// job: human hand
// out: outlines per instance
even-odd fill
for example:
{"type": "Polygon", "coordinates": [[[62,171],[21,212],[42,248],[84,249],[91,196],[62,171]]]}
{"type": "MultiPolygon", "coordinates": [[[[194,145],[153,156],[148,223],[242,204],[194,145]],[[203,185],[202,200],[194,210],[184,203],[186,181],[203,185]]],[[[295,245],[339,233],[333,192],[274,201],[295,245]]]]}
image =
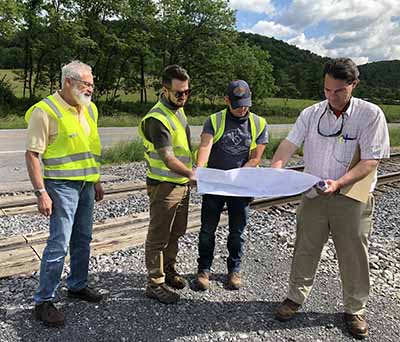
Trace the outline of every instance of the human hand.
{"type": "Polygon", "coordinates": [[[97,201],[101,201],[104,197],[104,191],[101,183],[99,182],[95,184],[95,200],[97,201]]]}
{"type": "Polygon", "coordinates": [[[38,205],[38,211],[42,214],[47,217],[51,216],[52,212],[52,203],[53,203],[50,197],[47,192],[42,192],[38,198],[37,207],[38,205]]]}
{"type": "Polygon", "coordinates": [[[331,179],[326,179],[325,182],[327,186],[327,187],[323,192],[322,190],[322,194],[329,195],[334,193],[340,189],[340,185],[339,182],[331,179]]]}

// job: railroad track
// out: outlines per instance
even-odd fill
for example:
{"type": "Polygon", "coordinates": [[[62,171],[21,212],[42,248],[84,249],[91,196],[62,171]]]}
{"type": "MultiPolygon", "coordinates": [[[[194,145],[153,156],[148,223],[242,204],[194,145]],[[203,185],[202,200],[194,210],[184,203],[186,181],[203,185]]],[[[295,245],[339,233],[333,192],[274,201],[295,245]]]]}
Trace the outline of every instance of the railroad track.
{"type": "MultiPolygon", "coordinates": [[[[9,196],[0,198],[0,216],[8,216],[12,215],[36,213],[37,212],[36,197],[32,195],[25,195],[21,196],[9,196]]],[[[119,183],[113,183],[104,185],[105,191],[105,200],[111,200],[126,197],[133,193],[146,190],[146,183],[129,182],[119,183]]],[[[399,170],[400,170],[398,163],[392,162],[400,157],[400,153],[392,153],[390,159],[382,161],[382,165],[398,166],[399,170]]],[[[288,168],[297,171],[302,171],[305,167],[301,165],[288,168]]]]}
{"type": "MultiPolygon", "coordinates": [[[[103,223],[94,225],[93,232],[93,240],[91,246],[91,255],[107,254],[118,250],[122,250],[133,246],[142,244],[146,236],[148,224],[148,212],[144,213],[113,219],[103,223]]],[[[8,238],[0,239],[0,263],[2,266],[0,270],[0,278],[11,276],[29,274],[37,270],[40,265],[40,257],[45,246],[48,233],[47,232],[39,232],[27,235],[19,235],[8,238]]],[[[269,207],[297,202],[300,200],[301,195],[295,195],[269,199],[261,199],[253,201],[250,206],[254,209],[265,209],[269,207]]],[[[201,222],[200,219],[200,210],[194,206],[189,213],[188,232],[194,232],[199,230],[201,222]]],[[[400,181],[400,172],[384,174],[378,177],[378,186],[400,181]]],[[[223,214],[220,223],[222,225],[227,224],[228,219],[227,215],[223,214]]]]}

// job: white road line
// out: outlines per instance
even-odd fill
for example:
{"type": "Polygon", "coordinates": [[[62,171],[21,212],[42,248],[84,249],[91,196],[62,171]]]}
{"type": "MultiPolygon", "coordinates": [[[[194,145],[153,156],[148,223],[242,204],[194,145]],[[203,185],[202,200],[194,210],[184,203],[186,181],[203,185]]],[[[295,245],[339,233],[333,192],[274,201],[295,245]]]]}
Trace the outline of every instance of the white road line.
{"type": "Polygon", "coordinates": [[[25,153],[25,150],[16,150],[14,151],[0,151],[0,154],[8,154],[21,153],[25,153]]]}

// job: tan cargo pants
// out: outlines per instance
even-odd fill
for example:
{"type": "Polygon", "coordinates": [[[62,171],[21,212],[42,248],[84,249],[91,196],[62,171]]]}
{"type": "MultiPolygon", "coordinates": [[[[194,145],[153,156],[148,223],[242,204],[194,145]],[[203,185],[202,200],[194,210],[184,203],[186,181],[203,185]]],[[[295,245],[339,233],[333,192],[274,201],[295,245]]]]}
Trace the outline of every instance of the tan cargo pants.
{"type": "Polygon", "coordinates": [[[185,234],[187,225],[189,198],[190,189],[188,185],[176,185],[166,182],[162,182],[157,185],[148,185],[147,188],[150,204],[150,222],[145,244],[145,260],[149,281],[154,284],[162,284],[165,280],[165,272],[175,272],[176,257],[178,252],[178,239],[185,234]]]}
{"type": "Polygon", "coordinates": [[[296,239],[289,283],[288,298],[299,304],[303,304],[311,290],[323,247],[331,232],[338,260],[343,291],[343,297],[345,312],[351,314],[364,314],[370,288],[369,273],[368,239],[372,229],[372,216],[374,204],[374,199],[371,193],[366,204],[362,203],[339,194],[328,196],[320,195],[310,200],[303,195],[297,211],[297,222],[296,239]]]}

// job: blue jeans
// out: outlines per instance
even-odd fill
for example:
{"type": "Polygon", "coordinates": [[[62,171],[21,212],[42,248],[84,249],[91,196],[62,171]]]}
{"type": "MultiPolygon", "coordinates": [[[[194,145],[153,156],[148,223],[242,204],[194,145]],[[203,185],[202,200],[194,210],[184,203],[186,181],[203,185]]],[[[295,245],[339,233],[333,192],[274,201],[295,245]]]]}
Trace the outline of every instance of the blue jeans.
{"type": "Polygon", "coordinates": [[[200,271],[210,272],[214,254],[215,242],[215,232],[219,222],[221,213],[225,203],[227,204],[229,220],[229,233],[227,243],[227,247],[229,254],[227,261],[227,266],[228,272],[239,272],[240,268],[241,258],[243,254],[244,246],[244,232],[248,219],[250,198],[246,197],[236,197],[213,195],[203,195],[201,214],[201,228],[199,238],[198,251],[199,249],[198,268],[199,273],[200,271]]]}
{"type": "Polygon", "coordinates": [[[90,244],[92,237],[93,214],[94,202],[94,184],[90,182],[62,180],[49,180],[45,179],[45,186],[48,193],[53,202],[52,211],[50,218],[50,229],[49,236],[46,247],[43,252],[40,270],[40,284],[34,296],[35,303],[40,303],[44,301],[51,301],[55,296],[55,292],[59,284],[64,264],[64,259],[67,254],[69,245],[70,253],[70,274],[67,279],[67,287],[73,291],[77,291],[87,286],[87,280],[90,251],[90,244]]]}

